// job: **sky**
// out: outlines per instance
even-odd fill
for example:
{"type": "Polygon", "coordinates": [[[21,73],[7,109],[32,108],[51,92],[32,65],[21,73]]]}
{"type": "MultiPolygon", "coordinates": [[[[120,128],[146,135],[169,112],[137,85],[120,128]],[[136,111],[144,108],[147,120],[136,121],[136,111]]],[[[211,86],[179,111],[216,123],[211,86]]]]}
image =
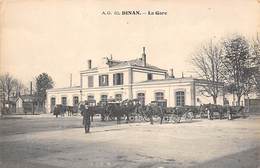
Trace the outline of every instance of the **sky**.
{"type": "Polygon", "coordinates": [[[70,74],[72,74],[73,81],[73,85],[79,85],[79,71],[87,68],[87,60],[92,58],[92,66],[99,66],[102,57],[110,56],[112,54],[114,59],[121,60],[127,60],[141,57],[142,51],[142,47],[145,46],[147,53],[147,62],[161,68],[168,69],[173,68],[175,76],[180,76],[183,71],[185,76],[189,76],[193,68],[190,62],[192,54],[203,44],[211,40],[216,41],[220,40],[234,33],[245,35],[249,39],[253,38],[260,29],[260,1],[254,0],[198,0],[194,1],[182,0],[164,0],[123,1],[109,0],[105,1],[101,0],[92,1],[82,0],[0,0],[0,73],[9,73],[21,80],[29,87],[29,82],[33,80],[37,75],[43,72],[47,72],[53,79],[55,83],[55,87],[67,87],[70,83],[70,74]],[[109,15],[102,15],[103,11],[126,11],[139,10],[143,12],[152,11],[166,11],[167,15],[158,16],[138,15],[125,16],[109,15]]]}

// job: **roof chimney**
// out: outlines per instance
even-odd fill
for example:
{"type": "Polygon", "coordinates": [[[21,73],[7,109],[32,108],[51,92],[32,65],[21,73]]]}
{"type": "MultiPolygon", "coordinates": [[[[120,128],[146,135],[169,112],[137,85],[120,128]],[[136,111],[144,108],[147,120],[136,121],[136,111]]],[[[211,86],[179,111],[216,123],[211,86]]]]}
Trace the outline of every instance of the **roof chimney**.
{"type": "Polygon", "coordinates": [[[146,58],[145,47],[143,47],[143,51],[142,56],[143,66],[146,66],[146,58]]]}
{"type": "Polygon", "coordinates": [[[170,71],[170,78],[175,78],[173,70],[173,68],[171,68],[170,71]]]}
{"type": "Polygon", "coordinates": [[[88,61],[88,69],[91,69],[92,67],[92,60],[90,58],[88,61]]]}

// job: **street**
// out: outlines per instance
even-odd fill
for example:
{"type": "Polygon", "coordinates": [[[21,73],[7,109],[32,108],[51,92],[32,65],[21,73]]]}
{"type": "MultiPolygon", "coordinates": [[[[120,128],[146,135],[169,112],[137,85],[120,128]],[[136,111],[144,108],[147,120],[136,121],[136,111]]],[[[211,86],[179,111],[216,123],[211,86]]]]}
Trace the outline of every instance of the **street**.
{"type": "Polygon", "coordinates": [[[1,133],[0,146],[0,168],[35,168],[60,168],[113,167],[137,167],[141,168],[152,167],[156,168],[163,167],[217,167],[240,168],[238,167],[256,168],[260,167],[260,117],[251,117],[244,119],[237,119],[232,121],[224,120],[204,120],[197,119],[190,122],[183,122],[178,124],[166,123],[161,125],[158,123],[151,125],[148,123],[133,123],[116,125],[116,121],[102,122],[97,118],[93,121],[90,134],[85,134],[82,125],[82,117],[72,117],[58,118],[52,117],[40,118],[8,118],[0,120],[0,129],[1,133]]]}

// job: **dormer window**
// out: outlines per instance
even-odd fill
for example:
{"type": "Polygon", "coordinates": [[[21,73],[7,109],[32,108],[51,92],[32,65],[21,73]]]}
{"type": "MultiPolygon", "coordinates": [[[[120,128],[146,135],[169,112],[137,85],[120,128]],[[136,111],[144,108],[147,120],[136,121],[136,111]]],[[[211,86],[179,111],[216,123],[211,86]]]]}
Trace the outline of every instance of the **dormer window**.
{"type": "Polygon", "coordinates": [[[153,78],[152,73],[148,73],[147,76],[147,80],[152,80],[153,78]]]}
{"type": "Polygon", "coordinates": [[[108,75],[99,75],[99,86],[108,86],[108,82],[109,84],[108,79],[108,75]]]}

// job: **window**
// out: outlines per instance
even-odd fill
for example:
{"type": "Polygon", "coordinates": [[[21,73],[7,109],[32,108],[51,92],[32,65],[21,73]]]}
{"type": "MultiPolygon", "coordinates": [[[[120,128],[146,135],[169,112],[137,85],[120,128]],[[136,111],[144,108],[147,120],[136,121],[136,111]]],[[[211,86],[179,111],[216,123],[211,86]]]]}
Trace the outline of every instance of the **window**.
{"type": "Polygon", "coordinates": [[[101,101],[107,101],[107,97],[109,96],[105,95],[101,95],[101,101]]]}
{"type": "Polygon", "coordinates": [[[99,78],[99,86],[108,86],[108,75],[100,75],[99,78]]]}
{"type": "Polygon", "coordinates": [[[147,76],[147,80],[152,80],[153,78],[153,77],[151,73],[148,73],[147,76]]]}
{"type": "Polygon", "coordinates": [[[91,100],[95,100],[93,95],[88,95],[87,99],[88,101],[91,100]]]}
{"type": "Polygon", "coordinates": [[[123,85],[123,73],[116,73],[118,74],[113,74],[113,85],[123,85]]]}
{"type": "Polygon", "coordinates": [[[73,106],[78,105],[79,101],[79,100],[78,96],[74,96],[73,99],[73,106]]]}
{"type": "Polygon", "coordinates": [[[177,92],[176,93],[176,106],[184,106],[185,104],[185,95],[184,91],[179,91],[177,92]]]}
{"type": "Polygon", "coordinates": [[[145,105],[145,94],[143,93],[138,93],[137,96],[138,101],[139,100],[142,105],[145,105]]]}
{"type": "Polygon", "coordinates": [[[62,101],[61,104],[63,105],[67,105],[67,97],[62,97],[62,101]]]}
{"type": "Polygon", "coordinates": [[[155,95],[155,100],[157,101],[165,99],[164,98],[164,93],[162,92],[156,92],[155,95]]]}
{"type": "Polygon", "coordinates": [[[55,106],[56,102],[56,100],[53,96],[51,99],[51,106],[55,106]]]}
{"type": "Polygon", "coordinates": [[[122,94],[116,94],[115,96],[115,100],[118,101],[122,101],[122,94]]]}
{"type": "Polygon", "coordinates": [[[88,86],[89,88],[93,87],[93,76],[88,76],[88,86]]]}

